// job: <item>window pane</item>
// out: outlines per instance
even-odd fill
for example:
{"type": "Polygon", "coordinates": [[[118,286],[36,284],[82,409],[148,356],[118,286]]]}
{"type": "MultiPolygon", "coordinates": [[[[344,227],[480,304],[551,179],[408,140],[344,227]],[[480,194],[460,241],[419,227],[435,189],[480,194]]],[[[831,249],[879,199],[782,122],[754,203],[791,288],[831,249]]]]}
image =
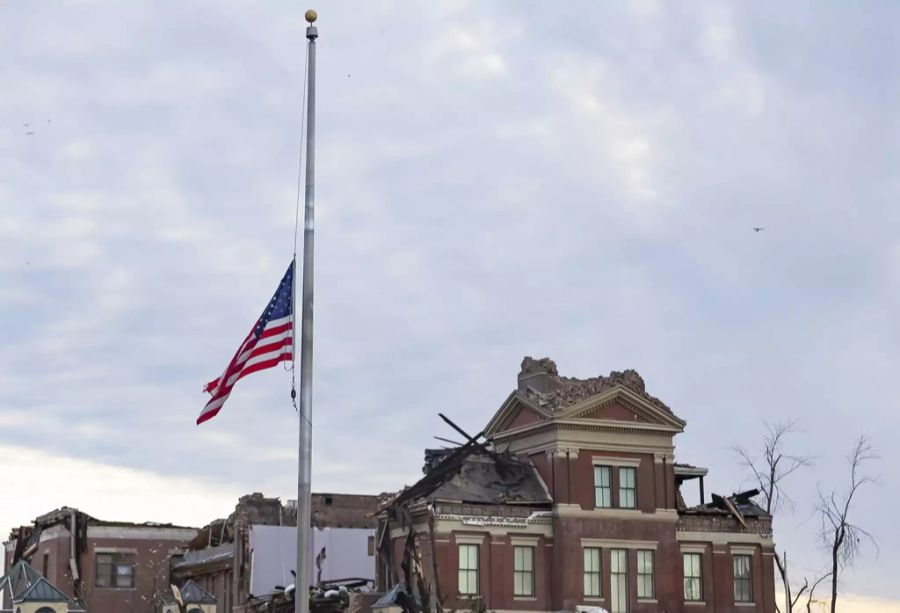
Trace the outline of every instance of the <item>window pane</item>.
{"type": "Polygon", "coordinates": [[[533,556],[534,548],[527,546],[516,546],[514,549],[514,596],[533,596],[533,556]]]}
{"type": "Polygon", "coordinates": [[[610,467],[602,466],[594,467],[595,487],[595,506],[601,508],[607,508],[611,507],[611,471],[610,467]]]}
{"type": "Polygon", "coordinates": [[[598,548],[584,548],[584,577],[583,581],[584,587],[584,596],[598,598],[602,596],[601,585],[601,567],[600,556],[601,550],[598,548]]]}
{"type": "Polygon", "coordinates": [[[111,582],[112,568],[110,564],[97,564],[95,584],[100,587],[109,587],[111,582]]]}
{"type": "Polygon", "coordinates": [[[631,467],[624,467],[619,469],[619,506],[623,508],[636,508],[636,469],[631,467]]]}
{"type": "Polygon", "coordinates": [[[533,548],[524,546],[520,547],[518,546],[514,548],[515,556],[515,565],[514,570],[519,571],[529,571],[533,570],[532,558],[533,554],[533,548]]]}
{"type": "Polygon", "coordinates": [[[610,584],[611,590],[610,597],[611,613],[627,613],[627,551],[616,549],[610,550],[610,584]]]}
{"type": "Polygon", "coordinates": [[[736,602],[752,602],[751,556],[747,555],[735,555],[733,559],[734,575],[734,590],[736,602]]]}
{"type": "Polygon", "coordinates": [[[654,551],[641,550],[637,552],[638,570],[638,597],[649,599],[655,597],[655,579],[653,567],[654,551]]]}
{"type": "Polygon", "coordinates": [[[697,553],[683,553],[684,575],[684,594],[685,600],[690,600],[697,601],[702,600],[702,592],[701,588],[702,584],[701,554],[697,553]]]}
{"type": "Polygon", "coordinates": [[[479,547],[476,545],[459,545],[459,590],[460,594],[469,595],[474,595],[478,593],[478,557],[479,547]]]}

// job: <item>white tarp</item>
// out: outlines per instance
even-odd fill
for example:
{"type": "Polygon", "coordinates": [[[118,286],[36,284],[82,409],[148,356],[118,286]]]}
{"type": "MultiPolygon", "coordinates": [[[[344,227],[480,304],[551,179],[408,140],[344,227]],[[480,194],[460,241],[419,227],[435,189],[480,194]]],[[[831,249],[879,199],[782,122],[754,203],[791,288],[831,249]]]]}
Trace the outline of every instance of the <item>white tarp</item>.
{"type": "MultiPolygon", "coordinates": [[[[314,558],[325,546],[326,556],[322,566],[322,581],[355,577],[374,580],[375,566],[375,557],[368,555],[368,539],[375,534],[372,529],[332,528],[319,529],[313,528],[312,533],[313,548],[310,552],[310,582],[314,585],[318,576],[314,558]]],[[[272,593],[276,586],[284,586],[295,583],[290,571],[296,568],[296,527],[251,525],[249,539],[251,562],[250,593],[260,595],[272,593]]]]}

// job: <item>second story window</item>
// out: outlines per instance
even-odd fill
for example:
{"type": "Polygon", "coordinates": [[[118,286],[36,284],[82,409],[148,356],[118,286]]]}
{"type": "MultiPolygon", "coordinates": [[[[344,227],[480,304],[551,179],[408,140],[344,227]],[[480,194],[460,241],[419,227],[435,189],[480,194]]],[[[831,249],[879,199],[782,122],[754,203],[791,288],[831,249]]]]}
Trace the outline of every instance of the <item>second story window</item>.
{"type": "Polygon", "coordinates": [[[534,548],[530,546],[514,546],[514,596],[521,597],[530,597],[534,596],[534,548]]]}
{"type": "Polygon", "coordinates": [[[733,555],[734,582],[734,594],[735,602],[742,602],[749,603],[753,601],[752,594],[752,578],[751,563],[752,557],[749,555],[733,555]]]}
{"type": "Polygon", "coordinates": [[[632,509],[636,507],[636,468],[630,467],[619,468],[619,507],[632,509]]]}
{"type": "Polygon", "coordinates": [[[684,577],[684,601],[702,601],[702,557],[700,553],[683,553],[684,577]]]}
{"type": "Polygon", "coordinates": [[[134,588],[134,577],[135,555],[131,553],[96,553],[96,565],[95,586],[105,588],[134,588]]]}
{"type": "Polygon", "coordinates": [[[611,493],[611,468],[607,466],[594,466],[595,495],[595,508],[609,508],[612,506],[611,493]]]}
{"type": "Polygon", "coordinates": [[[584,586],[584,596],[587,598],[598,598],[602,597],[601,580],[601,548],[589,547],[583,550],[584,558],[583,576],[584,586]]]}
{"type": "Polygon", "coordinates": [[[465,596],[473,596],[479,594],[479,545],[464,545],[459,545],[459,594],[465,596]]]}
{"type": "Polygon", "coordinates": [[[654,550],[637,550],[637,597],[640,599],[655,599],[655,593],[654,550]]]}

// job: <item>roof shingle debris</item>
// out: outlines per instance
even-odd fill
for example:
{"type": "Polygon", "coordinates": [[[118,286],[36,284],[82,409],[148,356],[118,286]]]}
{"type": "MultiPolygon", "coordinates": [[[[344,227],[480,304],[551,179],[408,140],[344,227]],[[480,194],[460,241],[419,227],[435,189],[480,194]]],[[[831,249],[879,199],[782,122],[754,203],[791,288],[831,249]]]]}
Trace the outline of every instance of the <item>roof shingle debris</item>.
{"type": "Polygon", "coordinates": [[[687,508],[681,511],[686,514],[707,515],[733,515],[742,525],[745,518],[758,518],[769,519],[770,515],[751,499],[760,493],[758,489],[752,489],[725,497],[712,493],[712,502],[687,508]]]}
{"type": "Polygon", "coordinates": [[[647,393],[644,380],[636,370],[613,371],[607,376],[600,376],[584,379],[560,376],[555,362],[549,358],[536,359],[526,355],[522,362],[519,375],[520,391],[529,401],[551,411],[558,411],[612,388],[620,385],[636,393],[657,407],[671,414],[671,409],[659,399],[647,393]]]}

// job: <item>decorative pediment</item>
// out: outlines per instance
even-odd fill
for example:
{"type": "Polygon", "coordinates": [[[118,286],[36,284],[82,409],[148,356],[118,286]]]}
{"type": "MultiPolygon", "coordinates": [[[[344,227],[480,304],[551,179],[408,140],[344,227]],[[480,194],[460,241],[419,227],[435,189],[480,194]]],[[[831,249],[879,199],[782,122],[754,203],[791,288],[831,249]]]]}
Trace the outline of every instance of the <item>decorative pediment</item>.
{"type": "Polygon", "coordinates": [[[554,416],[558,420],[593,422],[620,422],[650,424],[672,428],[679,431],[683,430],[685,422],[668,411],[664,410],[621,384],[564,409],[554,416]]]}
{"type": "Polygon", "coordinates": [[[553,415],[547,411],[529,402],[514,391],[506,400],[485,428],[485,435],[490,436],[497,433],[529,426],[534,424],[552,419],[553,415]]]}
{"type": "Polygon", "coordinates": [[[555,410],[532,402],[530,398],[519,392],[512,392],[485,428],[485,435],[489,437],[503,433],[526,430],[546,424],[565,424],[569,426],[599,427],[605,429],[635,429],[648,428],[655,431],[682,432],[686,424],[663,405],[648,398],[624,385],[616,385],[568,406],[555,410]]]}

